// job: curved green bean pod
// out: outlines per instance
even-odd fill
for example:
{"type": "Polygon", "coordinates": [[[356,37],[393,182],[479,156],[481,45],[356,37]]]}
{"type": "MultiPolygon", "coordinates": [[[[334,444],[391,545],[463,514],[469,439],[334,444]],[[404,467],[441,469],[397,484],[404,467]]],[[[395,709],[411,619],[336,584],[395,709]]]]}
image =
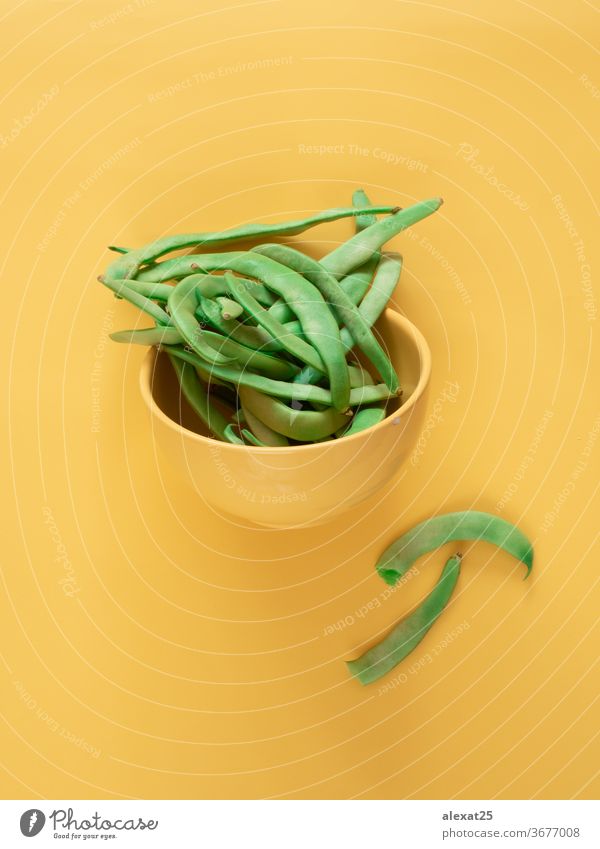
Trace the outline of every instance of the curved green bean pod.
{"type": "Polygon", "coordinates": [[[360,387],[370,385],[374,385],[374,381],[370,373],[360,365],[356,364],[357,365],[348,365],[348,369],[350,380],[350,384],[352,388],[360,387]]]}
{"type": "MultiPolygon", "coordinates": [[[[364,264],[340,280],[340,284],[346,293],[356,305],[360,304],[370,285],[376,272],[381,257],[379,252],[375,252],[364,264]]],[[[378,219],[371,213],[361,213],[355,220],[355,228],[358,233],[375,223],[378,219]]],[[[364,190],[358,188],[353,195],[353,206],[361,208],[372,206],[364,190]]]]}
{"type": "Polygon", "coordinates": [[[233,444],[246,445],[245,441],[236,434],[233,423],[228,423],[224,430],[224,437],[227,442],[233,444]]]}
{"type": "Polygon", "coordinates": [[[267,445],[263,442],[252,432],[246,428],[242,428],[241,433],[245,440],[250,443],[258,447],[267,447],[267,445]]]}
{"type": "MultiPolygon", "coordinates": [[[[349,275],[343,278],[339,284],[355,305],[360,302],[368,288],[373,276],[372,269],[368,271],[362,269],[353,274],[349,275]]],[[[282,323],[287,323],[295,319],[294,305],[292,301],[287,302],[283,299],[278,299],[268,308],[271,315],[282,323]]]]}
{"type": "Polygon", "coordinates": [[[165,310],[147,297],[130,288],[127,282],[122,280],[113,282],[102,276],[98,278],[102,284],[113,291],[118,296],[127,300],[152,317],[158,325],[169,325],[173,324],[171,318],[165,310]]]}
{"type": "Polygon", "coordinates": [[[284,447],[289,445],[288,439],[270,428],[259,419],[248,409],[242,404],[241,410],[246,423],[253,433],[264,445],[274,447],[284,447]]]}
{"type": "Polygon", "coordinates": [[[358,233],[341,246],[337,248],[321,260],[321,265],[335,276],[341,276],[348,273],[365,262],[388,241],[403,230],[430,215],[438,209],[443,202],[441,198],[433,198],[413,205],[403,209],[393,215],[379,221],[358,233]]]}
{"type": "MultiPolygon", "coordinates": [[[[358,308],[367,323],[374,324],[383,312],[397,285],[402,270],[402,258],[399,254],[389,253],[382,256],[378,263],[377,271],[370,288],[364,297],[358,308]]],[[[314,383],[320,381],[321,373],[309,367],[304,368],[294,380],[304,383],[314,383]]],[[[340,332],[340,337],[346,351],[351,350],[354,345],[354,338],[348,329],[343,327],[340,332]]]]}
{"type": "Polygon", "coordinates": [[[174,369],[180,384],[181,391],[191,407],[204,423],[217,437],[224,439],[225,429],[228,423],[226,418],[211,402],[206,389],[199,378],[194,367],[169,354],[169,359],[174,369]]]}
{"type": "MultiPolygon", "coordinates": [[[[375,255],[353,274],[344,277],[340,284],[352,301],[357,304],[361,301],[370,284],[379,258],[375,255]]],[[[373,206],[363,189],[358,189],[353,194],[352,202],[355,208],[362,210],[355,218],[355,230],[359,232],[377,221],[375,214],[362,212],[363,208],[373,206]]],[[[291,307],[284,300],[278,300],[270,309],[274,317],[283,323],[292,320],[293,314],[291,307]]]]}
{"type": "MultiPolygon", "coordinates": [[[[229,293],[224,279],[223,275],[207,273],[200,273],[196,272],[192,275],[186,275],[181,280],[181,284],[189,276],[193,276],[196,281],[198,292],[205,297],[213,299],[223,296],[227,297],[229,293]]],[[[261,304],[268,307],[274,302],[274,298],[271,292],[260,283],[243,277],[237,277],[239,284],[246,287],[261,304]]],[[[135,281],[147,286],[148,282],[143,281],[135,281]]]]}
{"type": "MultiPolygon", "coordinates": [[[[310,401],[332,407],[331,391],[322,387],[305,384],[299,384],[273,379],[238,368],[234,365],[210,365],[191,351],[171,345],[166,349],[169,353],[195,366],[207,381],[218,379],[227,381],[239,387],[248,387],[274,397],[298,401],[310,401]]],[[[360,386],[351,390],[349,400],[351,406],[370,404],[390,397],[388,388],[383,383],[370,386],[360,386]]],[[[343,422],[343,417],[340,421],[340,427],[343,422]]]]}
{"type": "MultiPolygon", "coordinates": [[[[284,298],[287,302],[294,301],[294,310],[301,325],[303,332],[320,358],[329,379],[334,406],[341,410],[346,409],[348,402],[349,386],[344,353],[339,334],[339,328],[324,299],[313,285],[299,274],[271,259],[252,252],[223,255],[217,260],[221,263],[226,262],[229,267],[258,279],[268,288],[284,298]]],[[[227,284],[234,297],[242,303],[240,296],[249,304],[247,290],[232,284],[231,277],[226,277],[227,284]]],[[[271,333],[267,324],[274,321],[267,311],[261,308],[252,316],[271,333]]],[[[311,359],[306,359],[311,346],[303,342],[304,356],[300,356],[303,362],[318,368],[318,363],[311,354],[311,359]]],[[[295,355],[288,345],[296,346],[300,340],[292,336],[278,338],[287,350],[295,355]]],[[[201,260],[203,264],[206,258],[202,255],[201,260]]],[[[209,260],[210,265],[216,260],[209,260]]]]}
{"type": "MultiPolygon", "coordinates": [[[[185,248],[194,248],[225,245],[232,242],[270,236],[297,235],[315,226],[360,214],[356,208],[335,208],[302,219],[274,224],[248,224],[218,232],[195,233],[164,237],[148,244],[137,250],[130,250],[113,263],[106,272],[108,279],[113,280],[127,278],[135,276],[141,265],[155,260],[167,253],[185,248]]],[[[379,206],[371,208],[374,214],[395,212],[398,207],[379,206]]]]}
{"type": "Polygon", "coordinates": [[[381,422],[386,416],[386,410],[384,405],[373,407],[363,407],[356,412],[348,428],[343,431],[339,436],[348,436],[360,432],[381,422]]]}
{"type": "Polygon", "coordinates": [[[364,685],[374,682],[390,671],[416,648],[445,608],[455,588],[460,572],[462,554],[456,554],[448,559],[438,581],[433,589],[423,601],[417,606],[413,612],[400,621],[383,640],[354,660],[347,662],[348,670],[364,685]]]}
{"type": "Polygon", "coordinates": [[[297,370],[297,366],[284,360],[255,349],[249,348],[230,338],[226,338],[217,333],[205,330],[205,340],[209,345],[235,362],[235,368],[247,368],[271,378],[284,380],[293,376],[297,370]]]}
{"type": "Polygon", "coordinates": [[[239,390],[240,398],[244,408],[250,411],[273,430],[297,441],[308,442],[329,436],[339,428],[345,419],[345,415],[331,408],[323,411],[297,411],[286,405],[276,398],[270,397],[245,386],[241,386],[239,390]]]}
{"type": "Polygon", "coordinates": [[[297,371],[297,367],[291,363],[258,350],[250,348],[230,338],[226,338],[217,333],[205,331],[206,341],[218,351],[235,360],[236,367],[251,369],[267,377],[284,380],[293,376],[297,371]]]}
{"type": "MultiPolygon", "coordinates": [[[[234,340],[209,331],[204,331],[204,340],[217,351],[236,361],[236,366],[250,369],[269,378],[286,380],[296,374],[298,368],[291,363],[240,344],[234,340]]],[[[149,345],[161,345],[165,346],[180,345],[187,345],[177,327],[169,327],[159,326],[140,330],[127,330],[111,333],[110,338],[115,342],[149,345]]]]}
{"type": "Polygon", "coordinates": [[[230,292],[238,301],[242,308],[253,318],[272,336],[278,339],[284,349],[297,358],[312,365],[320,370],[323,375],[326,370],[321,357],[317,351],[309,344],[286,331],[285,327],[270,315],[252,296],[248,291],[238,286],[235,277],[226,274],[225,278],[230,292]]]}
{"type": "MultiPolygon", "coordinates": [[[[194,257],[194,267],[205,271],[230,270],[258,279],[269,289],[287,299],[295,301],[295,310],[304,334],[320,357],[334,389],[335,406],[341,409],[348,387],[343,377],[345,357],[341,342],[337,323],[317,289],[299,274],[268,258],[254,252],[234,252],[198,255],[194,257]]],[[[318,368],[317,363],[307,350],[308,346],[302,348],[304,355],[299,358],[318,368]],[[312,357],[307,361],[306,356],[312,357]]],[[[267,310],[261,310],[253,316],[265,327],[268,320],[267,310]]],[[[288,332],[285,342],[279,340],[283,345],[290,344],[291,336],[288,332]]]]}
{"type": "Polygon", "coordinates": [[[143,282],[156,282],[164,283],[171,280],[180,280],[188,276],[195,275],[219,279],[219,275],[211,275],[207,271],[199,272],[198,257],[195,255],[186,255],[164,260],[152,267],[141,269],[134,279],[143,282]]]}
{"type": "Polygon", "coordinates": [[[372,362],[391,392],[396,392],[399,388],[398,377],[390,360],[374,335],[369,324],[357,307],[346,294],[335,277],[326,271],[319,262],[287,245],[269,244],[255,247],[251,251],[268,257],[292,269],[302,275],[315,286],[337,315],[339,321],[345,324],[357,345],[372,362]]]}
{"type": "Polygon", "coordinates": [[[533,547],[524,534],[515,526],[500,517],[477,511],[465,511],[443,514],[426,520],[417,525],[394,542],[382,553],[376,567],[378,573],[386,583],[393,585],[407,572],[417,558],[450,541],[465,540],[473,541],[482,540],[496,545],[523,563],[527,569],[526,578],[530,574],[533,563],[533,547]]]}
{"type": "Polygon", "coordinates": [[[231,362],[232,358],[218,352],[206,342],[204,336],[205,332],[195,318],[197,303],[195,288],[197,283],[192,276],[174,287],[168,301],[168,305],[173,323],[178,329],[188,345],[202,358],[207,362],[216,365],[231,362]]]}

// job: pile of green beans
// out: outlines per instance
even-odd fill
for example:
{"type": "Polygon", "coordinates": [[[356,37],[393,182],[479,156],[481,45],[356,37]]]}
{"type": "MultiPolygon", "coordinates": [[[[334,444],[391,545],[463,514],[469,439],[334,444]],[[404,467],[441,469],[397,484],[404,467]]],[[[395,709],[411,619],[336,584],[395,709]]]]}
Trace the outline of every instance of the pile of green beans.
{"type": "Polygon", "coordinates": [[[346,437],[376,424],[386,416],[389,401],[399,402],[401,390],[397,373],[372,329],[393,295],[403,264],[398,254],[381,252],[392,237],[436,211],[443,202],[438,197],[404,208],[372,205],[362,188],[353,193],[351,207],[328,210],[304,219],[270,225],[250,224],[220,232],[193,233],[162,238],[136,249],[111,247],[119,256],[98,279],[119,298],[126,299],[153,320],[154,326],[111,333],[113,341],[154,346],[167,353],[182,394],[211,436],[227,443],[260,447],[281,447],[346,437]],[[298,235],[319,224],[351,217],[355,222],[355,235],[318,261],[290,244],[273,243],[273,237],[298,235]],[[236,249],[236,243],[251,240],[257,243],[249,249],[236,249]],[[370,365],[361,367],[357,358],[358,353],[370,365]],[[187,253],[170,257],[166,254],[187,249],[187,253]]]}
{"type": "MultiPolygon", "coordinates": [[[[525,578],[529,576],[533,565],[533,547],[525,535],[515,526],[498,516],[478,511],[464,511],[440,515],[421,522],[390,545],[381,555],[376,565],[377,573],[387,583],[393,586],[405,575],[419,557],[451,541],[484,541],[496,545],[523,563],[526,569],[525,578]]],[[[415,649],[444,610],[457,584],[463,554],[457,553],[448,559],[438,581],[433,589],[412,613],[399,622],[383,640],[354,660],[347,662],[348,670],[363,684],[373,683],[390,671],[415,649]]]]}

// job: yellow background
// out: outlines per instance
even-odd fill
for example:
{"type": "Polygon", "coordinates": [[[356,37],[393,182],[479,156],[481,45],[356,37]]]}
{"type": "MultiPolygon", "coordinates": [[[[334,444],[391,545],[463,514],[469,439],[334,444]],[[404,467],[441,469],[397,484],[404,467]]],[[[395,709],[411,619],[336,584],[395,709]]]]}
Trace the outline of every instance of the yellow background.
{"type": "MultiPolygon", "coordinates": [[[[244,2],[31,0],[1,3],[3,41],[1,132],[3,323],[1,339],[7,409],[2,552],[0,782],[5,797],[235,797],[587,798],[598,794],[597,549],[598,410],[597,293],[587,286],[588,267],[597,253],[595,136],[598,126],[600,71],[592,46],[596,10],[585,0],[391,2],[244,2]],[[379,202],[404,205],[439,193],[446,201],[440,212],[394,242],[406,259],[395,305],[426,334],[435,360],[423,450],[404,469],[394,488],[330,526],[285,532],[236,526],[176,484],[173,471],[158,461],[136,381],[143,351],[107,343],[107,331],[134,326],[136,310],[111,296],[95,280],[110,258],[106,244],[138,245],[161,234],[226,227],[250,220],[273,221],[347,203],[358,185],[379,202]],[[343,661],[410,609],[434,582],[444,558],[439,551],[404,588],[383,602],[373,563],[384,546],[416,522],[439,511],[472,507],[497,512],[521,526],[535,542],[535,573],[523,584],[521,567],[483,544],[468,549],[456,598],[416,652],[379,686],[364,688],[348,677],[343,661]]],[[[303,241],[317,256],[353,230],[348,221],[314,230],[303,241]]]]}

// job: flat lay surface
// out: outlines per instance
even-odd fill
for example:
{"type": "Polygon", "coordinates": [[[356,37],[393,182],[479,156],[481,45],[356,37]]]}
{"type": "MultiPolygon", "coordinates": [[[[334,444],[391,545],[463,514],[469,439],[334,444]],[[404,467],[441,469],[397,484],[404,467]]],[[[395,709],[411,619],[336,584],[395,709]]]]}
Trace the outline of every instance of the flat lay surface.
{"type": "MultiPolygon", "coordinates": [[[[589,2],[390,2],[329,4],[272,0],[232,4],[152,0],[31,1],[2,3],[3,52],[0,133],[5,327],[1,339],[6,414],[2,417],[5,532],[0,603],[0,789],[7,798],[595,798],[600,790],[597,668],[599,407],[597,326],[600,295],[590,276],[597,253],[597,150],[600,73],[591,39],[598,13],[589,2]],[[432,373],[421,435],[395,480],[331,523],[289,530],[261,528],[212,508],[158,449],[155,425],[138,387],[144,347],[113,344],[109,332],[151,324],[96,281],[113,257],[106,245],[138,246],[163,235],[298,218],[350,203],[358,186],[377,204],[408,206],[423,198],[443,196],[443,207],[389,243],[405,260],[392,305],[422,332],[432,352],[432,373]],[[412,654],[381,680],[363,687],[345,667],[430,593],[456,543],[425,556],[395,589],[374,571],[378,556],[396,537],[436,513],[472,509],[496,514],[517,525],[535,545],[533,572],[524,583],[522,564],[487,543],[466,543],[456,591],[441,617],[412,654]]],[[[292,237],[311,256],[321,257],[354,231],[344,219],[292,237]]]]}

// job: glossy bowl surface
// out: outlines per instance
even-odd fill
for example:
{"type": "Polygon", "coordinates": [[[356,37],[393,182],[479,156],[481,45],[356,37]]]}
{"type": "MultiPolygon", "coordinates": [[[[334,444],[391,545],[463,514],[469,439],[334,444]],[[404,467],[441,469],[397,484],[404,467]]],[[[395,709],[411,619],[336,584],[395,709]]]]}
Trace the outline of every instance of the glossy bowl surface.
{"type": "Polygon", "coordinates": [[[397,370],[403,390],[402,404],[380,423],[355,435],[321,443],[281,448],[264,448],[227,444],[207,436],[197,418],[181,397],[167,356],[151,348],[143,362],[140,375],[141,392],[151,415],[153,436],[162,455],[177,472],[183,483],[191,484],[198,494],[215,509],[236,519],[270,527],[298,527],[326,523],[368,498],[391,481],[414,448],[423,423],[431,365],[431,355],[425,338],[412,323],[390,308],[375,325],[381,340],[397,370]]]}

